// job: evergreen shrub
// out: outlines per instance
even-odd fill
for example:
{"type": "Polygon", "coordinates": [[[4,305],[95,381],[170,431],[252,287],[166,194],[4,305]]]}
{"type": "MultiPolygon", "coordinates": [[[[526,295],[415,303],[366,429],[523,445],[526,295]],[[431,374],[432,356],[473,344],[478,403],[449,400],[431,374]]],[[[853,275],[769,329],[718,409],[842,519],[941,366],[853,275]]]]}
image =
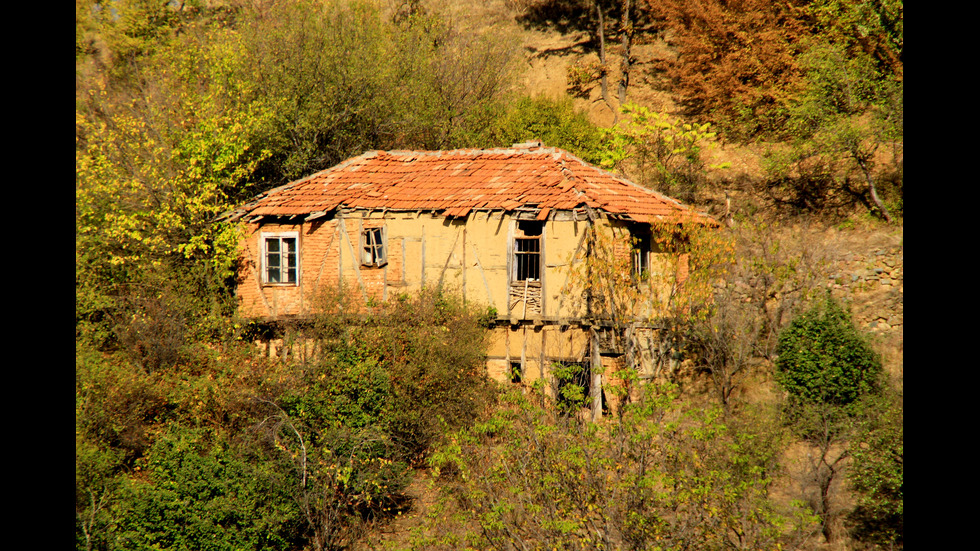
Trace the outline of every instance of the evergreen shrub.
{"type": "Polygon", "coordinates": [[[828,294],[825,301],[794,319],[787,328],[780,333],[777,346],[776,373],[777,380],[790,394],[792,398],[809,403],[848,406],[863,396],[879,393],[882,370],[881,357],[854,325],[850,312],[828,294]]]}

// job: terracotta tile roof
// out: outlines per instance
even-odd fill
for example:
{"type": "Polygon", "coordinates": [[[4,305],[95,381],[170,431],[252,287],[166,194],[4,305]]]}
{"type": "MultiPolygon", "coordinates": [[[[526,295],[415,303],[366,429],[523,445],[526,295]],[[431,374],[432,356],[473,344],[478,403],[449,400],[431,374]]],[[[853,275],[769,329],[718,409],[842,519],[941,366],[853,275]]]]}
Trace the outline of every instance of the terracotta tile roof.
{"type": "Polygon", "coordinates": [[[262,216],[322,215],[338,208],[357,208],[398,211],[433,211],[449,217],[462,217],[474,210],[492,210],[537,209],[537,218],[543,220],[554,210],[592,209],[645,222],[669,219],[715,224],[714,220],[673,199],[635,184],[583,161],[563,150],[521,145],[505,149],[466,149],[447,151],[370,151],[323,171],[266,192],[239,208],[222,216],[227,219],[262,216]]]}

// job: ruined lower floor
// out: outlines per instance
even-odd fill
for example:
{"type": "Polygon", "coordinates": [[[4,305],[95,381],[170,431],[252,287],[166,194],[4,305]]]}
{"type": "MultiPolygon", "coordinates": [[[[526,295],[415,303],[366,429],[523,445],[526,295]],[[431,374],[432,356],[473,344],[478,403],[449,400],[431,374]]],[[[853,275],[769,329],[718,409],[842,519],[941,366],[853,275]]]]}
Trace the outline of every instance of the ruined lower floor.
{"type": "MultiPolygon", "coordinates": [[[[586,406],[592,410],[592,416],[597,417],[616,411],[622,398],[622,392],[608,392],[609,386],[623,386],[623,369],[629,369],[640,382],[649,381],[673,367],[673,355],[661,328],[649,324],[615,327],[610,324],[571,323],[567,324],[527,321],[515,323],[499,320],[490,330],[486,361],[487,376],[503,385],[540,389],[548,395],[561,400],[563,385],[577,384],[588,398],[586,406]]],[[[301,323],[265,323],[253,339],[261,354],[271,357],[309,357],[315,354],[315,343],[304,337],[301,323]]]]}

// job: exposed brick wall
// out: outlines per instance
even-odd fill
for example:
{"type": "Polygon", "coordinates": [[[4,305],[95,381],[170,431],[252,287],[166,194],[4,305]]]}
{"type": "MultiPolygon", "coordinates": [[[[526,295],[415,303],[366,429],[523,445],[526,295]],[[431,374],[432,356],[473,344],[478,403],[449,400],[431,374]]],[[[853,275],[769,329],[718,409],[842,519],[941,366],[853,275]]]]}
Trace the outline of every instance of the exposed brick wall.
{"type": "Polygon", "coordinates": [[[340,273],[350,291],[360,294],[366,299],[378,301],[385,300],[388,286],[402,286],[406,282],[402,237],[389,237],[386,267],[361,266],[361,231],[365,228],[383,227],[384,220],[348,218],[343,220],[314,221],[301,224],[253,224],[248,226],[241,248],[243,270],[239,274],[238,296],[242,314],[251,317],[276,317],[308,314],[315,306],[319,292],[324,289],[338,289],[340,273]],[[262,233],[295,231],[299,233],[300,273],[298,285],[263,285],[261,272],[262,233]]]}

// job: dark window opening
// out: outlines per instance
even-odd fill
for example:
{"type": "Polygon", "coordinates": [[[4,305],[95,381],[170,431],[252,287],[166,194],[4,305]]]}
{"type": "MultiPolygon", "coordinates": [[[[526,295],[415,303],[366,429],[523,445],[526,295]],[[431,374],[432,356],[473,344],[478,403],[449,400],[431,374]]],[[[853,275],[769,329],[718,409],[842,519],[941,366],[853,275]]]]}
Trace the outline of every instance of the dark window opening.
{"type": "Polygon", "coordinates": [[[295,284],[297,280],[297,250],[296,245],[297,239],[293,237],[266,237],[265,242],[265,269],[266,283],[278,283],[295,284]]]}
{"type": "Polygon", "coordinates": [[[512,281],[541,281],[541,238],[543,231],[543,222],[531,220],[519,220],[517,224],[517,234],[514,239],[513,246],[513,266],[512,281]]]}
{"type": "Polygon", "coordinates": [[[633,235],[633,241],[632,260],[633,274],[636,278],[641,279],[648,277],[650,270],[651,244],[651,237],[649,233],[635,232],[633,235]]]}
{"type": "Polygon", "coordinates": [[[510,379],[511,383],[521,383],[523,379],[523,375],[522,364],[520,361],[511,361],[510,364],[510,379]]]}
{"type": "Polygon", "coordinates": [[[528,237],[535,236],[539,236],[542,234],[543,226],[543,222],[530,220],[518,220],[518,229],[523,235],[528,237]]]}

